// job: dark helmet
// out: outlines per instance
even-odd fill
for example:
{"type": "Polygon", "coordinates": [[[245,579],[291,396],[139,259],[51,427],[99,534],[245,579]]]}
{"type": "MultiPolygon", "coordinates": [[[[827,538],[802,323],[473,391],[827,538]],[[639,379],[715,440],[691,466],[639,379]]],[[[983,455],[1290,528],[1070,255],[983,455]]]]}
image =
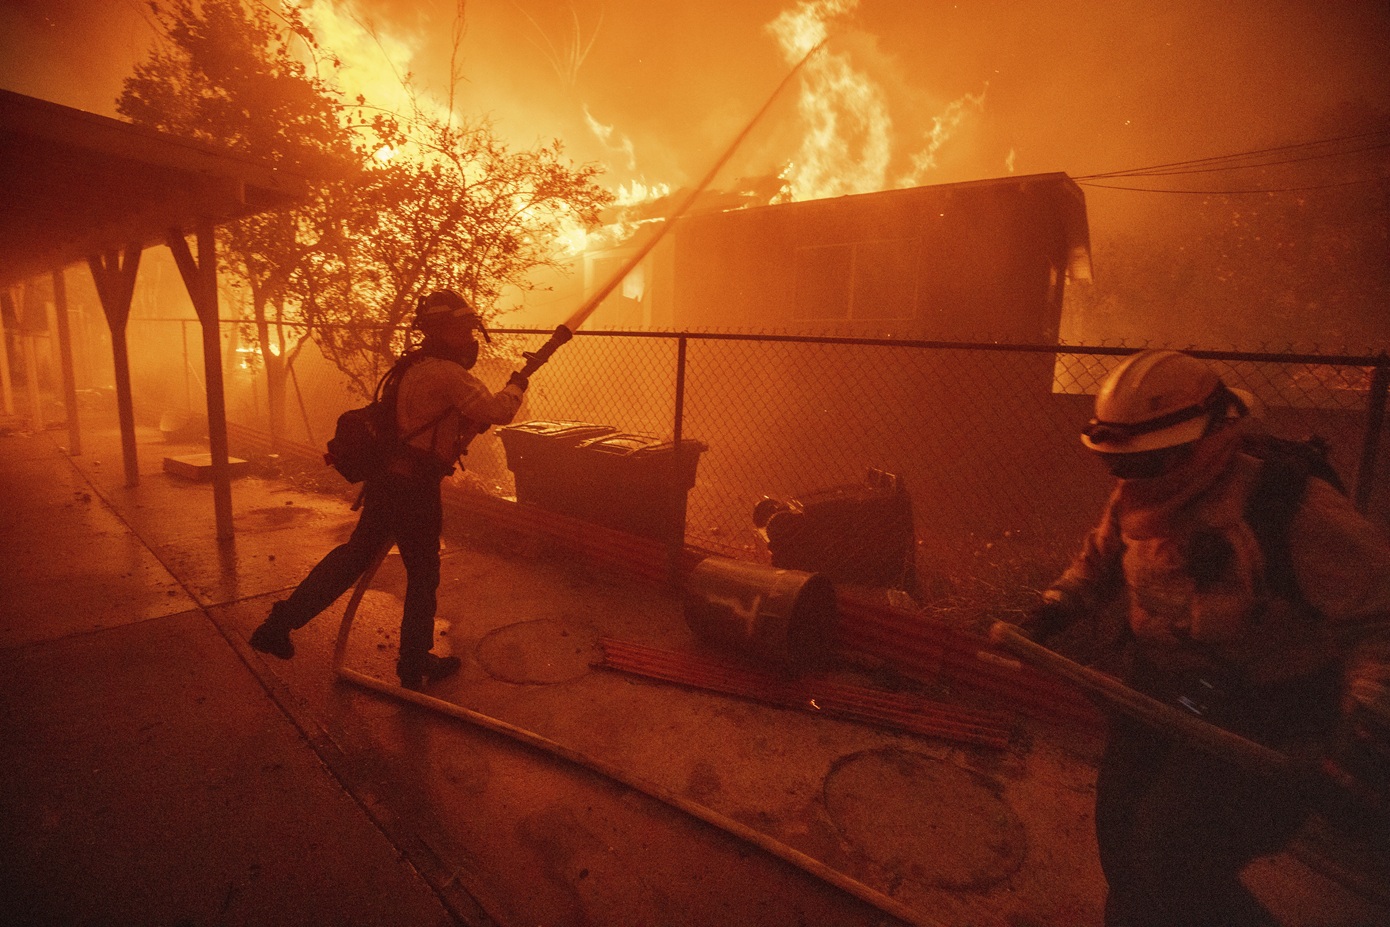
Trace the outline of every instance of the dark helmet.
{"type": "Polygon", "coordinates": [[[428,332],[448,322],[461,322],[481,333],[490,344],[490,338],[479,313],[465,298],[455,291],[446,289],[433,292],[419,299],[413,327],[428,332]]]}

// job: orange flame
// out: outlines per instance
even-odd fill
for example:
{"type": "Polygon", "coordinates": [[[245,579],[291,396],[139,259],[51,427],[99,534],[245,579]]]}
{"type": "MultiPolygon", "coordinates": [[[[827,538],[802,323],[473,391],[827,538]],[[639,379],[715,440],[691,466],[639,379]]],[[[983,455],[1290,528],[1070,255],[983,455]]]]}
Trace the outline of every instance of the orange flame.
{"type": "MultiPolygon", "coordinates": [[[[783,199],[795,201],[883,189],[892,152],[892,123],[883,91],[866,75],[854,67],[846,53],[825,51],[807,64],[797,107],[807,127],[798,152],[782,175],[787,184],[783,199]]],[[[778,41],[789,64],[797,61],[829,35],[830,21],[856,10],[859,0],[807,0],[782,13],[766,27],[778,41]]]]}
{"type": "MultiPolygon", "coordinates": [[[[848,52],[827,52],[807,64],[797,108],[806,126],[799,150],[779,175],[785,183],[781,201],[794,201],[912,186],[926,182],[926,175],[938,167],[937,156],[971,111],[983,108],[986,93],[968,94],[948,104],[925,133],[923,148],[907,156],[908,168],[890,179],[889,173],[897,145],[886,92],[870,75],[855,66],[848,52]]],[[[830,34],[832,24],[858,9],[858,0],[805,0],[784,11],[765,27],[777,40],[787,61],[795,61],[830,34]]]]}
{"type": "Polygon", "coordinates": [[[936,155],[964,119],[967,106],[983,109],[987,87],[978,94],[968,94],[948,104],[944,112],[933,119],[933,125],[926,133],[926,147],[911,156],[912,170],[902,178],[901,186],[914,186],[923,182],[924,175],[937,166],[936,155]]]}
{"type": "MultiPolygon", "coordinates": [[[[300,7],[305,21],[323,46],[332,51],[340,63],[331,79],[349,101],[362,96],[373,106],[402,116],[419,109],[444,120],[448,115],[447,107],[426,95],[417,95],[409,84],[418,53],[424,44],[422,36],[383,30],[360,13],[356,0],[305,0],[300,7]]],[[[379,159],[386,160],[397,152],[388,154],[376,153],[379,159]]]]}

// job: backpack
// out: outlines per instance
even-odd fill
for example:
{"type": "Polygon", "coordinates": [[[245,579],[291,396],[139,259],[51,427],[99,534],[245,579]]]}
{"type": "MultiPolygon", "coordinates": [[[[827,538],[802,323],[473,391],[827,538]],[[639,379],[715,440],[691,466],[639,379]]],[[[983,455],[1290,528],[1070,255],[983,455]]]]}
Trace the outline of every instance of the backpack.
{"type": "Polygon", "coordinates": [[[324,461],[351,483],[363,482],[379,475],[410,439],[439,424],[453,410],[447,410],[439,416],[402,437],[397,434],[396,417],[396,397],[400,381],[404,374],[422,355],[410,354],[398,361],[378,382],[372,401],[366,406],[347,410],[337,418],[333,437],[328,441],[324,461]]]}
{"type": "Polygon", "coordinates": [[[1326,440],[1316,435],[1300,440],[1257,434],[1246,438],[1242,449],[1263,461],[1259,475],[1244,510],[1244,518],[1253,532],[1266,558],[1266,577],[1271,593],[1302,603],[1288,542],[1289,527],[1302,502],[1309,478],[1321,479],[1346,496],[1347,488],[1329,459],[1329,448],[1326,440]]]}

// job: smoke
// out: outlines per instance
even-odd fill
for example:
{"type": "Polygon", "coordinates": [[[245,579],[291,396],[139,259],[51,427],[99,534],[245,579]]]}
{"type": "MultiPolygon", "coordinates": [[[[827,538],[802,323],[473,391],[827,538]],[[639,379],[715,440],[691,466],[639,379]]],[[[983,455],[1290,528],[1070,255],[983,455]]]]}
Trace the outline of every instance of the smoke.
{"type": "MultiPolygon", "coordinates": [[[[659,0],[509,0],[505,3],[461,4],[455,0],[312,0],[308,9],[325,42],[346,62],[341,80],[383,106],[402,106],[400,82],[408,73],[424,98],[453,104],[466,117],[489,116],[506,139],[520,146],[561,137],[576,160],[605,163],[611,184],[681,187],[698,178],[783,76],[796,54],[828,35],[828,51],[748,143],[719,183],[732,186],[738,178],[785,174],[793,198],[1052,170],[1079,175],[1235,152],[1365,129],[1356,119],[1390,109],[1390,83],[1384,80],[1384,49],[1390,46],[1390,11],[1382,0],[1249,0],[1122,4],[1098,0],[931,2],[908,0],[733,0],[715,5],[659,0]]],[[[110,115],[123,78],[153,40],[143,3],[90,3],[79,0],[9,0],[0,7],[0,86],[110,115]]],[[[1094,227],[1130,220],[1149,198],[1096,191],[1089,200],[1094,227]]]]}

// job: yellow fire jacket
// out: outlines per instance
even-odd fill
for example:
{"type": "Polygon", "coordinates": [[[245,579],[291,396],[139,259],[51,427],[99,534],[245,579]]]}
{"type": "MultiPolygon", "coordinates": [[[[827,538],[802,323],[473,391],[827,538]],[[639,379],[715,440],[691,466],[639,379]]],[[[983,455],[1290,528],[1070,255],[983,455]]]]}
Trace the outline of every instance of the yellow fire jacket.
{"type": "Polygon", "coordinates": [[[1239,450],[1238,428],[1206,438],[1187,472],[1179,473],[1169,486],[1138,486],[1155,481],[1120,481],[1077,556],[1044,596],[1093,609],[1121,594],[1127,595],[1129,627],[1138,642],[1162,663],[1206,659],[1241,670],[1251,684],[1264,684],[1300,676],[1341,659],[1350,674],[1348,689],[1378,688],[1383,697],[1390,680],[1390,540],[1380,528],[1358,513],[1346,497],[1321,480],[1312,477],[1289,527],[1287,541],[1299,592],[1311,610],[1272,592],[1265,555],[1243,515],[1262,462],[1239,450]]]}
{"type": "Polygon", "coordinates": [[[437,426],[429,427],[409,440],[409,446],[432,455],[446,469],[454,463],[482,426],[509,424],[518,411],[523,395],[521,388],[510,384],[497,392],[490,391],[483,382],[459,364],[435,357],[425,357],[414,364],[402,377],[396,402],[398,431],[403,437],[445,415],[437,426]]]}

